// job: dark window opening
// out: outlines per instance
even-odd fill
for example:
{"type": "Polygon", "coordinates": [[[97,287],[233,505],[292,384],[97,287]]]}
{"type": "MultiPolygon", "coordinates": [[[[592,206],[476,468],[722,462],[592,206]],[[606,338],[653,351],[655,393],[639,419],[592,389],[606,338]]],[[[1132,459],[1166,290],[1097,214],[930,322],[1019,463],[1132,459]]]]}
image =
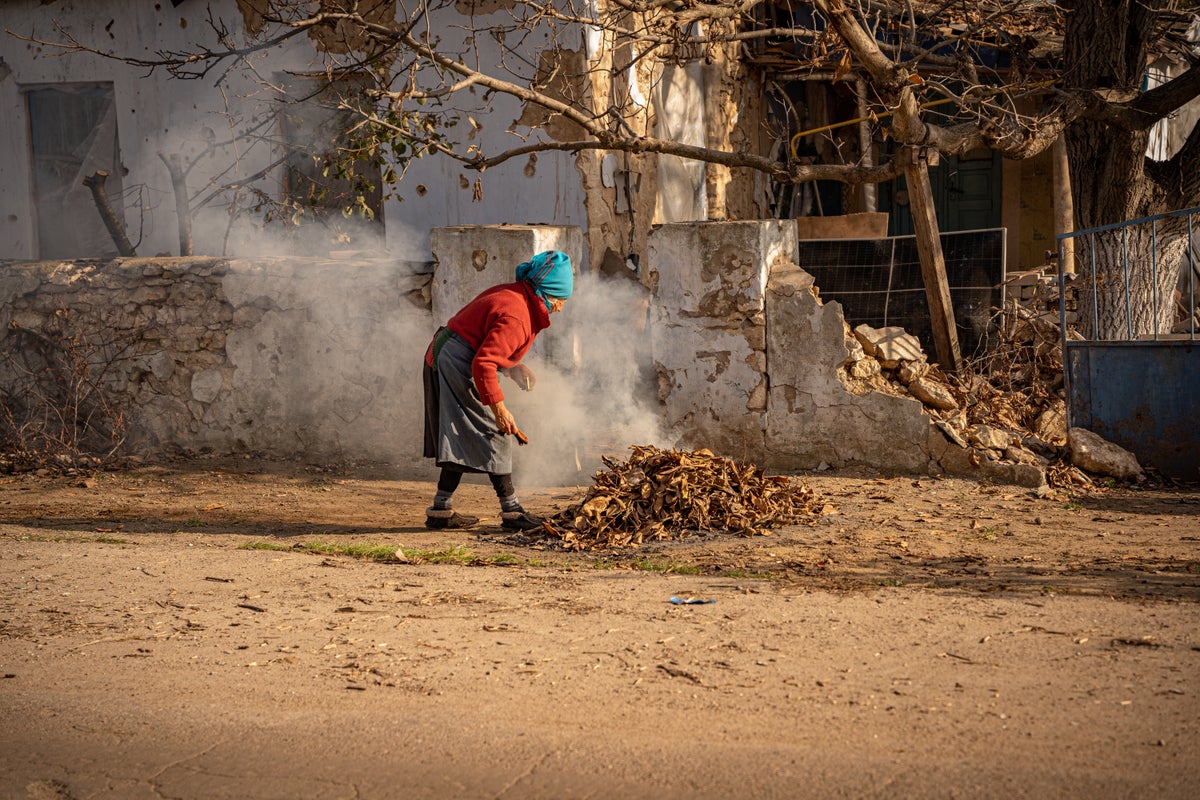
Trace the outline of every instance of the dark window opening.
{"type": "Polygon", "coordinates": [[[117,256],[118,252],[101,218],[89,189],[83,185],[83,179],[101,169],[108,173],[105,190],[118,217],[123,213],[121,173],[114,94],[112,84],[64,84],[55,86],[23,89],[28,107],[33,167],[34,202],[37,221],[38,257],[43,259],[117,256]]]}

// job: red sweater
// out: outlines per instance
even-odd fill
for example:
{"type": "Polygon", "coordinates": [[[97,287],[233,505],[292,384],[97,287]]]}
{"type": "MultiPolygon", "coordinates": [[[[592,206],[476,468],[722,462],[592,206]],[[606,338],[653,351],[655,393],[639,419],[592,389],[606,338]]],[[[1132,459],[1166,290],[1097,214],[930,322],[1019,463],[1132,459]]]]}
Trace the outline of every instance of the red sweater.
{"type": "Polygon", "coordinates": [[[550,315],[544,301],[536,295],[527,281],[498,285],[486,290],[465,306],[445,325],[465,340],[475,351],[472,367],[472,376],[483,405],[492,405],[505,399],[497,378],[497,368],[507,369],[517,364],[530,349],[538,333],[550,326],[550,315]]]}

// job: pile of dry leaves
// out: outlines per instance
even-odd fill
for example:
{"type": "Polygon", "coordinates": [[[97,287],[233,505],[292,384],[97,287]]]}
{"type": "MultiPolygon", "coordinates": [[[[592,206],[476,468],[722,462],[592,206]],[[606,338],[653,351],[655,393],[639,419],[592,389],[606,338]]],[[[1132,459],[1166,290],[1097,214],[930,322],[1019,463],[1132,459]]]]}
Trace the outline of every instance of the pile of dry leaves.
{"type": "Polygon", "coordinates": [[[709,450],[681,451],[634,445],[629,459],[621,463],[606,456],[602,460],[609,469],[595,473],[594,483],[583,500],[552,517],[540,532],[557,539],[565,549],[582,550],[636,546],[647,541],[680,539],[698,531],[726,531],[741,535],[762,535],[769,528],[795,524],[812,524],[829,508],[807,485],[782,476],[767,476],[757,467],[714,455],[709,450]]]}

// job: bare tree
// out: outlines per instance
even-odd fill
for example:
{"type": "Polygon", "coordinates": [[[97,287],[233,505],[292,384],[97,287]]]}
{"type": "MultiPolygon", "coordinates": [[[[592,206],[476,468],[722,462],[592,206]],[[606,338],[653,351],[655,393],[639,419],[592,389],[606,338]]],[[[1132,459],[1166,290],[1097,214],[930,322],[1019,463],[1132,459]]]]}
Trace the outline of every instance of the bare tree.
{"type": "MultiPolygon", "coordinates": [[[[419,0],[266,0],[238,6],[249,38],[235,39],[230,25],[209,13],[216,44],[139,58],[101,51],[61,28],[61,51],[99,53],[147,70],[166,70],[176,78],[218,80],[228,70],[251,68],[262,55],[307,37],[323,55],[319,73],[329,85],[355,85],[337,104],[353,116],[341,163],[372,161],[383,166],[385,181],[398,186],[413,159],[437,154],[481,173],[504,162],[565,150],[596,170],[604,153],[623,153],[633,172],[653,173],[656,158],[671,157],[708,164],[709,216],[729,219],[747,213],[728,197],[755,172],[787,185],[828,179],[853,186],[888,181],[902,175],[919,184],[929,163],[983,147],[1017,160],[1039,154],[1066,133],[1075,192],[1076,227],[1085,228],[1198,203],[1197,132],[1169,162],[1151,162],[1145,155],[1150,128],[1200,94],[1200,67],[1185,34],[1191,4],[1180,0],[994,0],[978,3],[907,0],[814,0],[810,3],[751,0],[711,3],[692,0],[419,0]],[[758,54],[781,42],[789,47],[793,74],[828,74],[835,82],[860,78],[868,89],[861,100],[876,137],[892,140],[894,157],[859,151],[836,163],[815,163],[792,152],[788,127],[767,124],[758,54]],[[698,138],[667,133],[648,98],[679,70],[698,64],[719,73],[710,106],[721,111],[698,138]],[[513,98],[525,108],[508,141],[473,137],[476,121],[501,95],[513,98]],[[1148,92],[1140,88],[1151,53],[1168,54],[1184,67],[1178,77],[1148,92]]],[[[1173,287],[1178,259],[1163,258],[1158,280],[1173,287]]],[[[629,242],[644,236],[651,220],[627,221],[629,242]]],[[[1088,324],[1102,329],[1114,322],[1103,312],[1088,324]]],[[[1114,254],[1105,252],[1096,269],[1111,269],[1114,254]]],[[[923,238],[936,244],[936,219],[923,238]]],[[[1141,319],[1137,333],[1155,321],[1141,319]]]]}
{"type": "MultiPolygon", "coordinates": [[[[1200,94],[1200,72],[1194,44],[1177,35],[1194,24],[1192,16],[1172,12],[1195,4],[1158,0],[1134,3],[1067,0],[1061,4],[1067,12],[1064,45],[1063,82],[1074,87],[1071,99],[1080,108],[1066,132],[1078,228],[1088,229],[1196,206],[1200,200],[1200,128],[1193,129],[1180,149],[1165,162],[1146,157],[1152,127],[1200,94]],[[1142,91],[1151,55],[1174,55],[1186,69],[1174,79],[1147,91],[1142,91]]],[[[1081,309],[1085,331],[1097,338],[1122,338],[1170,331],[1176,308],[1170,300],[1177,284],[1180,265],[1188,244],[1187,218],[1167,218],[1158,226],[1134,226],[1120,236],[1111,235],[1082,239],[1079,255],[1084,274],[1081,309]]]]}

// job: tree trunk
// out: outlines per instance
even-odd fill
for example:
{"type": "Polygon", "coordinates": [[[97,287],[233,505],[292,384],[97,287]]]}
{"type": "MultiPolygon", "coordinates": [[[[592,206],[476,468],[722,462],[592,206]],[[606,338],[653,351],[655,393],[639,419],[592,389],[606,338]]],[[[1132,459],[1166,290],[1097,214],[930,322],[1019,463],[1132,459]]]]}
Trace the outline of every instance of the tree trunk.
{"type": "Polygon", "coordinates": [[[936,352],[939,363],[945,371],[957,372],[961,369],[962,363],[953,306],[950,294],[931,187],[928,175],[928,158],[918,146],[908,145],[903,148],[900,155],[906,161],[905,174],[912,202],[912,215],[936,352]]]}
{"type": "Polygon", "coordinates": [[[136,256],[135,250],[127,236],[123,222],[111,205],[105,189],[105,183],[109,173],[104,170],[98,170],[90,176],[85,177],[81,183],[90,189],[97,209],[121,256],[126,257],[136,256]]]}
{"type": "Polygon", "coordinates": [[[1076,244],[1080,267],[1079,316],[1080,331],[1086,338],[1099,341],[1130,340],[1169,333],[1176,320],[1176,305],[1174,295],[1180,264],[1186,252],[1187,237],[1154,229],[1149,222],[1081,237],[1076,244]]]}
{"type": "Polygon", "coordinates": [[[186,175],[182,165],[182,158],[177,154],[165,155],[159,151],[158,156],[168,168],[175,195],[180,247],[180,256],[193,256],[192,223],[187,191],[186,175]]]}
{"type": "MultiPolygon", "coordinates": [[[[1173,323],[1174,305],[1171,295],[1179,273],[1180,257],[1186,249],[1177,220],[1170,220],[1153,231],[1149,222],[1076,239],[1081,291],[1080,308],[1081,331],[1089,338],[1119,341],[1168,331],[1173,323]]],[[[1148,127],[1129,127],[1093,119],[1080,119],[1067,128],[1066,137],[1077,231],[1116,224],[1183,208],[1167,205],[1179,199],[1158,184],[1147,169],[1148,127]]],[[[1134,3],[1123,0],[1066,0],[1062,5],[1069,11],[1065,37],[1067,70],[1074,85],[1087,89],[1110,90],[1132,97],[1140,90],[1146,64],[1145,38],[1153,20],[1154,7],[1164,6],[1164,0],[1134,3]]]]}

